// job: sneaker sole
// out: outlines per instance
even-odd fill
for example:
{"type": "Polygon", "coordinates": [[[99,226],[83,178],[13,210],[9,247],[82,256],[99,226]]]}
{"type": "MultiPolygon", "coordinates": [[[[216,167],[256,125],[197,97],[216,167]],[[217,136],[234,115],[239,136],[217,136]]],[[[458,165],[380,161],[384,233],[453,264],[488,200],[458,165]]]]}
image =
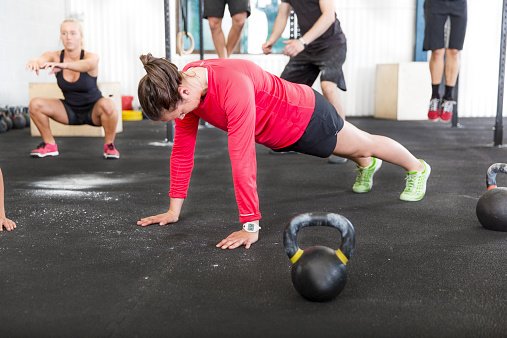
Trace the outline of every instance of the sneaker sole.
{"type": "MultiPolygon", "coordinates": [[[[403,195],[400,195],[400,200],[410,202],[414,202],[421,201],[425,196],[425,192],[421,197],[417,198],[403,197],[403,195]]],[[[431,174],[431,167],[425,162],[427,167],[428,173],[427,178],[424,184],[424,190],[426,191],[427,186],[427,182],[431,174]]]]}
{"type": "Polygon", "coordinates": [[[32,157],[39,158],[43,158],[49,156],[58,156],[59,154],[59,152],[50,152],[45,154],[35,153],[30,153],[31,158],[32,157]]]}
{"type": "Polygon", "coordinates": [[[352,191],[355,193],[361,194],[362,193],[366,193],[370,192],[373,186],[373,177],[378,170],[379,170],[382,165],[382,163],[383,161],[377,158],[377,162],[378,160],[380,163],[375,170],[372,176],[372,187],[368,190],[354,190],[354,188],[352,188],[352,191]]]}
{"type": "Polygon", "coordinates": [[[346,158],[341,157],[335,158],[337,157],[330,156],[328,159],[328,163],[331,164],[344,164],[348,162],[348,159],[346,158]]]}
{"type": "Polygon", "coordinates": [[[118,159],[121,157],[118,155],[111,155],[103,154],[104,159],[118,159]]]}

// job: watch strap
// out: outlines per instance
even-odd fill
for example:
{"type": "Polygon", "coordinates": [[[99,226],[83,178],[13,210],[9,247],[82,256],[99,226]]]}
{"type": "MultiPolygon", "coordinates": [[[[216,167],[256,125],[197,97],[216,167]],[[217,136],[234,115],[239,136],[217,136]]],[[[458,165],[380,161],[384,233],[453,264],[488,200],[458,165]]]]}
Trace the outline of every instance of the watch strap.
{"type": "Polygon", "coordinates": [[[255,233],[253,232],[258,232],[261,228],[259,225],[253,222],[247,222],[243,224],[243,229],[248,232],[255,233]]]}

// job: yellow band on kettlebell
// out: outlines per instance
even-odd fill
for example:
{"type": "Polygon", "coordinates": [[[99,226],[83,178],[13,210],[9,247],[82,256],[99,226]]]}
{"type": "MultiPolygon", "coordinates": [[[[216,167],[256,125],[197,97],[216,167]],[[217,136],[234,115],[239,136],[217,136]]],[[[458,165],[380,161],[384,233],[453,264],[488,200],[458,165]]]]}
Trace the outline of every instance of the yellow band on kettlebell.
{"type": "Polygon", "coordinates": [[[337,251],[336,249],[336,254],[339,260],[345,265],[348,263],[348,259],[339,248],[337,251]]]}
{"type": "Polygon", "coordinates": [[[293,265],[294,264],[300,259],[300,258],[303,254],[305,252],[301,249],[298,249],[298,250],[290,259],[293,265]]]}

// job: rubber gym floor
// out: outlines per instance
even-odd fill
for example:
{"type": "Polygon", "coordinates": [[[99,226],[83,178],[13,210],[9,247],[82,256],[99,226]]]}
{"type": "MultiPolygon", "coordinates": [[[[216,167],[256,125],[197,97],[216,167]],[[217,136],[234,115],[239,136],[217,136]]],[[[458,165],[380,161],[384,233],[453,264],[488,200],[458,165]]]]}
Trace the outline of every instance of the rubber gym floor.
{"type": "MultiPolygon", "coordinates": [[[[123,156],[119,161],[101,159],[101,138],[57,138],[61,155],[57,158],[33,159],[27,155],[41,139],[30,137],[28,129],[10,131],[0,136],[0,163],[5,178],[7,215],[19,225],[13,233],[0,232],[0,337],[356,337],[507,337],[507,234],[482,229],[474,213],[477,200],[485,191],[485,173],[490,164],[505,161],[506,149],[492,147],[494,119],[460,119],[464,128],[450,128],[448,124],[426,122],[399,122],[351,117],[350,121],[368,132],[391,136],[433,167],[425,200],[413,204],[397,199],[404,186],[404,171],[386,162],[376,176],[373,191],[367,194],[354,194],[351,190],[355,175],[353,164],[333,165],[323,159],[302,155],[272,155],[263,145],[257,148],[259,197],[263,214],[260,240],[251,249],[221,250],[214,245],[239,227],[224,132],[210,127],[199,130],[194,172],[180,222],[170,226],[136,227],[136,219],[167,210],[168,174],[170,147],[156,145],[164,140],[165,125],[148,121],[126,122],[115,143],[123,156]],[[290,263],[284,251],[282,239],[283,228],[294,215],[313,211],[336,212],[348,218],[356,228],[356,250],[348,265],[348,280],[345,289],[334,301],[312,304],[298,295],[290,282],[290,263]]],[[[341,242],[338,230],[314,226],[298,233],[301,248],[322,244],[336,249],[341,242]]],[[[499,185],[507,180],[499,176],[499,185]]]]}

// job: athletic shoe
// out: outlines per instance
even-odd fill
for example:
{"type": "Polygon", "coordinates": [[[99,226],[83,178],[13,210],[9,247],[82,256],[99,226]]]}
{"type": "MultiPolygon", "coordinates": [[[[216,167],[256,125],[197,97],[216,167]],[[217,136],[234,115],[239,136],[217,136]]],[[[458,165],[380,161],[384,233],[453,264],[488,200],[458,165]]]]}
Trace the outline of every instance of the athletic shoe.
{"type": "Polygon", "coordinates": [[[423,199],[425,195],[427,182],[431,172],[431,167],[423,160],[418,160],[424,165],[424,169],[422,172],[418,171],[413,171],[407,172],[406,181],[406,186],[404,190],[400,195],[400,199],[404,201],[419,201],[423,199]]]}
{"type": "Polygon", "coordinates": [[[447,122],[451,120],[453,115],[454,107],[454,106],[456,103],[456,101],[450,100],[443,100],[442,104],[441,117],[442,121],[447,122]]]}
{"type": "Polygon", "coordinates": [[[373,184],[373,177],[375,173],[379,170],[382,164],[382,160],[372,157],[372,163],[367,167],[363,167],[357,166],[357,171],[358,171],[355,182],[352,188],[353,192],[358,193],[365,193],[370,192],[373,184]]]}
{"type": "Polygon", "coordinates": [[[115,147],[113,143],[109,143],[111,144],[104,144],[104,151],[103,155],[105,159],[118,159],[120,158],[120,154],[118,150],[115,147]]]}
{"type": "Polygon", "coordinates": [[[441,114],[441,100],[436,98],[434,98],[430,100],[430,101],[428,113],[428,119],[431,121],[436,121],[440,118],[441,114]]]}
{"type": "Polygon", "coordinates": [[[328,158],[328,163],[333,164],[343,164],[347,162],[349,160],[346,158],[334,155],[330,155],[328,158]]]}
{"type": "Polygon", "coordinates": [[[41,142],[37,147],[37,148],[31,151],[30,156],[42,158],[48,156],[57,156],[59,155],[58,148],[56,144],[50,144],[43,142],[41,142]]]}
{"type": "Polygon", "coordinates": [[[277,151],[270,149],[269,152],[269,154],[274,155],[289,155],[298,154],[297,152],[293,151],[277,151]]]}

